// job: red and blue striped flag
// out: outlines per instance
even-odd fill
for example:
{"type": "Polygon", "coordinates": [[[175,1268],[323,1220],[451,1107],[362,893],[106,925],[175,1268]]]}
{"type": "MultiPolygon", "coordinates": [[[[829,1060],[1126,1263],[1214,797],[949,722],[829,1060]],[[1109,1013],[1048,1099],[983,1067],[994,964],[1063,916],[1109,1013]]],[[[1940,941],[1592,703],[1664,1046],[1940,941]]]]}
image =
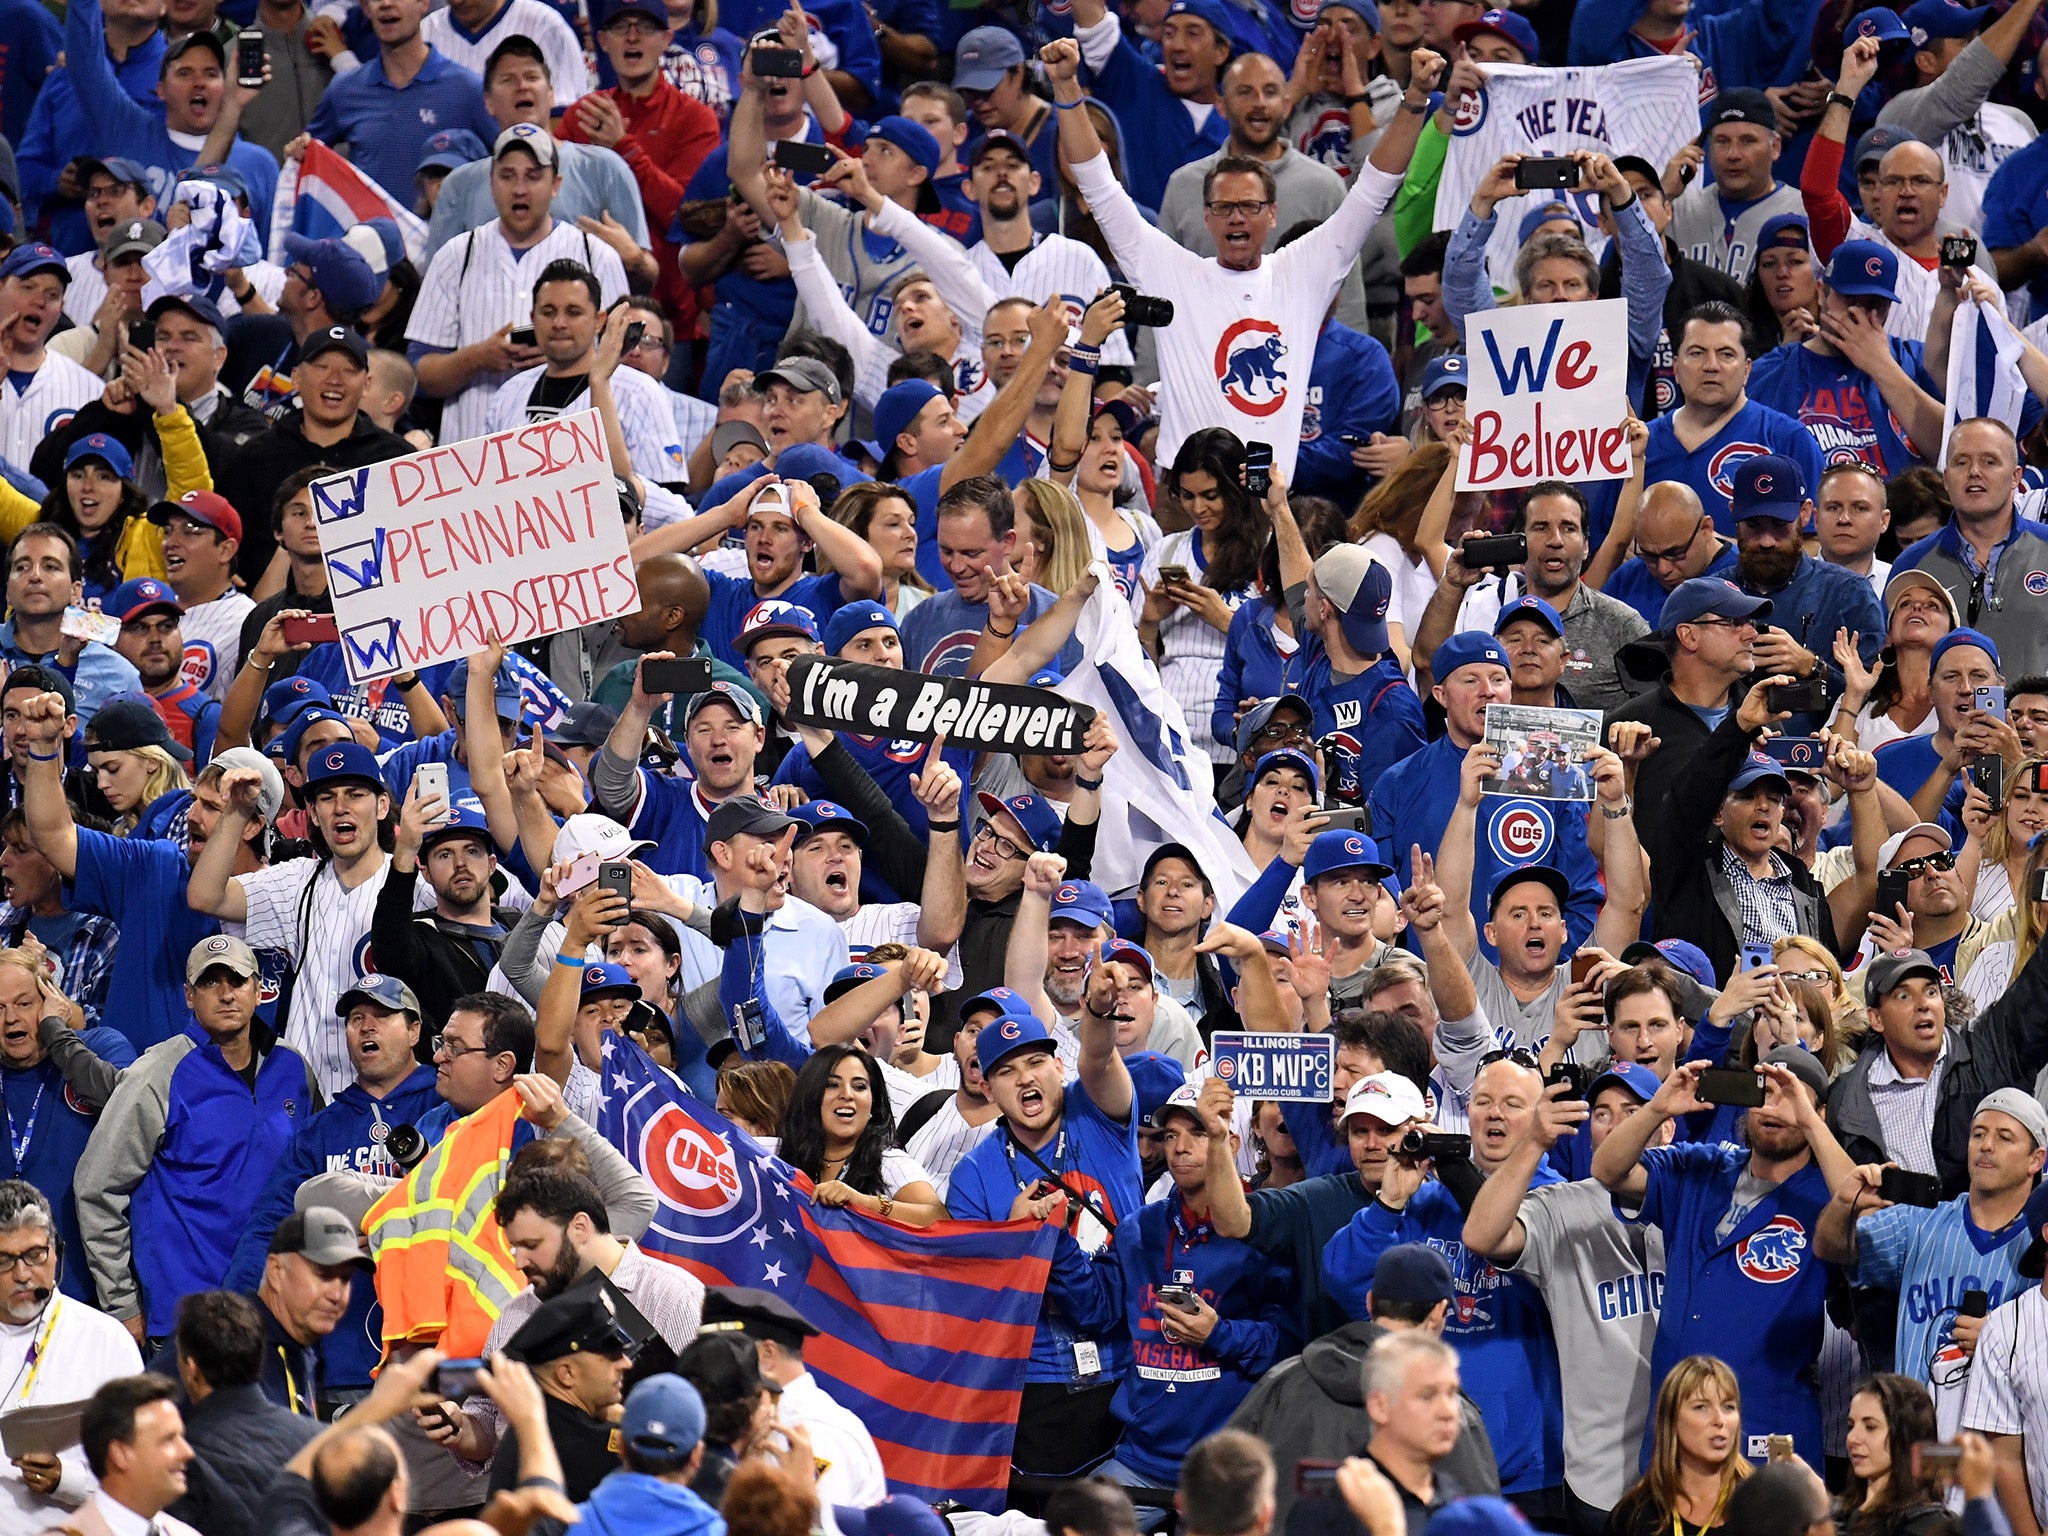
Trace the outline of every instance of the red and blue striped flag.
{"type": "Polygon", "coordinates": [[[684,1266],[708,1284],[753,1286],[779,1294],[822,1331],[805,1349],[805,1364],[831,1396],[863,1420],[877,1445],[892,1490],[932,1503],[949,1499],[993,1513],[1003,1508],[1024,1376],[1057,1232],[1051,1225],[950,1221],[920,1230],[812,1204],[809,1181],[660,1072],[639,1048],[618,1035],[605,1036],[603,1133],[654,1186],[661,1205],[640,1243],[643,1250],[684,1266]]]}
{"type": "Polygon", "coordinates": [[[317,140],[311,140],[300,159],[286,163],[273,197],[269,250],[270,260],[283,264],[283,237],[290,232],[316,239],[339,239],[356,225],[378,217],[390,217],[397,224],[409,256],[417,264],[423,264],[427,231],[426,221],[337,152],[317,140]]]}

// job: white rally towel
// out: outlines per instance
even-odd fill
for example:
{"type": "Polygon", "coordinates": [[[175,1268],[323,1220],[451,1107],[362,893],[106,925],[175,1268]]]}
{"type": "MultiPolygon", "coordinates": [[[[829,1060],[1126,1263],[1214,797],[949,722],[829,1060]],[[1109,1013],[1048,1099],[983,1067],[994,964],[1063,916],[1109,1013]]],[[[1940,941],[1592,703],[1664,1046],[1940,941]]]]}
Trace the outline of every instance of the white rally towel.
{"type": "Polygon", "coordinates": [[[166,295],[202,295],[217,305],[229,270],[254,264],[263,254],[255,225],[240,212],[232,196],[211,182],[194,180],[177,184],[172,203],[187,205],[190,219],[142,258],[149,276],[141,298],[145,308],[166,295]]]}
{"type": "MultiPolygon", "coordinates": [[[[1468,211],[1473,190],[1498,160],[1508,153],[1558,157],[1576,149],[1639,157],[1660,168],[1699,135],[1698,76],[1689,53],[1592,67],[1555,68],[1506,65],[1485,65],[1486,86],[1461,100],[1440,178],[1434,224],[1437,229],[1455,229],[1468,211]]],[[[1530,209],[1561,200],[1573,205],[1598,255],[1598,195],[1583,187],[1571,193],[1527,192],[1497,205],[1497,225],[1488,247],[1488,271],[1496,289],[1511,290],[1521,220],[1530,209]]]]}
{"type": "Polygon", "coordinates": [[[1192,745],[1181,705],[1164,689],[1155,666],[1140,643],[1129,603],[1119,594],[1106,566],[1097,562],[1099,585],[1079,616],[1074,635],[1085,659],[1059,684],[1058,693],[1105,712],[1121,746],[1105,768],[1102,813],[1091,878],[1113,895],[1135,888],[1149,852],[1164,842],[1187,845],[1214,886],[1218,912],[1228,911],[1258,873],[1239,840],[1214,808],[1213,766],[1204,751],[1192,745]]]}
{"type": "Polygon", "coordinates": [[[1957,422],[1987,415],[2003,421],[2017,433],[2028,389],[2017,367],[2026,343],[2004,314],[1965,295],[1955,309],[1950,338],[1941,448],[1935,462],[1944,465],[1949,435],[1957,422]]]}

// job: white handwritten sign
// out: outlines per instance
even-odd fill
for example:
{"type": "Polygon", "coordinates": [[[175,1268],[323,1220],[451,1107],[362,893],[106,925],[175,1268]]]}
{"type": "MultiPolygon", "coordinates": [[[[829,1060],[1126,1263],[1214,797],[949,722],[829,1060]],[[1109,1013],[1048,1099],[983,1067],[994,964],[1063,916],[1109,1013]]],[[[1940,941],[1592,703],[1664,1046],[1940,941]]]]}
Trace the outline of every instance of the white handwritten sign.
{"type": "Polygon", "coordinates": [[[1498,308],[1466,317],[1469,386],[1466,414],[1473,433],[1460,468],[1458,490],[1499,490],[1553,479],[1581,483],[1626,478],[1632,466],[1625,425],[1627,410],[1627,305],[1624,299],[1498,308]]]}
{"type": "Polygon", "coordinates": [[[601,419],[590,410],[377,463],[314,483],[311,493],[344,660],[352,684],[418,669],[481,650],[493,636],[511,644],[604,622],[638,611],[640,602],[601,419]]]}

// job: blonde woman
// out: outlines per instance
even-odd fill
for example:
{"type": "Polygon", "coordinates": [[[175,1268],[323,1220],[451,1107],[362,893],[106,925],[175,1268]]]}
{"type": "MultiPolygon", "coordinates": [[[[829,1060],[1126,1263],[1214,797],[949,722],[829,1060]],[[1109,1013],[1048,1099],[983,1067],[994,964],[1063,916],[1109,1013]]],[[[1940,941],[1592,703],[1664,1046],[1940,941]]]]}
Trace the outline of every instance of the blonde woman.
{"type": "Polygon", "coordinates": [[[1867,1022],[1860,996],[1852,995],[1838,960],[1818,941],[1806,935],[1791,935],[1776,941],[1773,958],[1781,979],[1790,984],[1804,982],[1819,988],[1829,1003],[1836,1024],[1832,1035],[1838,1047],[1847,1048],[1852,1056],[1867,1022]]]}
{"type": "Polygon", "coordinates": [[[115,814],[114,831],[123,837],[132,834],[148,808],[161,795],[191,787],[184,765],[192,760],[191,750],[177,743],[153,705],[138,697],[119,697],[100,707],[87,725],[85,735],[86,758],[100,790],[115,814]]]}
{"type": "Polygon", "coordinates": [[[1426,545],[1416,537],[1423,513],[1453,456],[1448,446],[1432,442],[1417,448],[1364,496],[1347,526],[1349,539],[1365,546],[1394,576],[1393,600],[1386,617],[1409,635],[1414,634],[1442,576],[1446,553],[1444,544],[1426,545]]]}
{"type": "MultiPolygon", "coordinates": [[[[1982,1011],[2003,994],[2012,980],[2033,955],[2048,924],[2048,904],[2022,898],[1992,922],[1964,938],[1957,951],[1955,963],[1956,981],[1982,1011]]],[[[2048,862],[2048,839],[2038,839],[2027,849],[2017,888],[2022,895],[2031,892],[2036,875],[2048,862]]]]}
{"type": "Polygon", "coordinates": [[[1974,783],[1968,783],[1962,817],[1967,836],[1958,858],[1958,873],[1972,892],[1971,913],[1987,923],[2010,911],[2023,882],[2023,872],[2031,840],[2048,827],[2048,795],[2036,790],[2037,771],[2048,759],[2027,756],[2007,778],[2005,806],[1999,814],[1991,813],[1989,800],[1974,783]]]}
{"type": "Polygon", "coordinates": [[[1608,1517],[1604,1536],[1707,1536],[1724,1528],[1732,1491],[1752,1470],[1743,1455],[1740,1388],[1732,1369],[1717,1357],[1696,1354],[1679,1362],[1664,1379],[1655,1403],[1653,1441],[1648,1470],[1624,1495],[1608,1517]]]}
{"type": "Polygon", "coordinates": [[[883,603],[901,621],[918,602],[931,595],[933,590],[917,570],[917,509],[910,497],[897,486],[885,482],[867,482],[847,487],[832,507],[832,517],[865,540],[880,558],[883,570],[883,603]]]}
{"type": "Polygon", "coordinates": [[[1044,478],[1029,478],[1012,490],[1019,536],[1015,564],[1026,581],[1059,595],[1071,589],[1080,579],[1093,558],[1089,521],[1073,491],[1044,478]]]}

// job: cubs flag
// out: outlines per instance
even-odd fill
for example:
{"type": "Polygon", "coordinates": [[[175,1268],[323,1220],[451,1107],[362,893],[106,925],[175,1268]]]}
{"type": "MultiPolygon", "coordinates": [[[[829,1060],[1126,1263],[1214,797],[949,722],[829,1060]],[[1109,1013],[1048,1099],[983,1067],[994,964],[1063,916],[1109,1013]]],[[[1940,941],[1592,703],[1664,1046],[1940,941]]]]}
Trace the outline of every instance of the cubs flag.
{"type": "Polygon", "coordinates": [[[284,264],[283,241],[287,232],[317,239],[341,239],[351,228],[372,218],[389,217],[397,223],[408,255],[417,266],[426,252],[427,227],[424,221],[334,150],[313,139],[297,161],[287,161],[274,193],[269,244],[271,261],[284,264]]]}
{"type": "Polygon", "coordinates": [[[1045,1224],[953,1222],[916,1230],[811,1203],[811,1183],[659,1071],[637,1046],[615,1034],[603,1042],[606,1091],[599,1129],[657,1191],[659,1205],[640,1246],[713,1285],[747,1285],[779,1294],[822,1331],[805,1349],[805,1363],[832,1397],[862,1419],[874,1439],[892,1489],[930,1503],[951,1499],[995,1514],[1004,1507],[1016,1417],[1057,1229],[1045,1224]]]}
{"type": "Polygon", "coordinates": [[[2001,419],[2018,434],[2027,390],[2018,368],[2026,343],[2004,314],[1965,295],[1956,307],[1950,336],[1941,446],[1934,463],[1946,463],[1949,436],[1957,422],[1978,417],[2001,419]]]}
{"type": "MultiPolygon", "coordinates": [[[[1460,100],[1439,185],[1434,227],[1454,230],[1469,210],[1472,193],[1487,173],[1506,153],[1557,158],[1575,150],[1639,156],[1661,167],[1699,135],[1699,82],[1692,55],[1681,54],[1585,68],[1549,68],[1507,65],[1484,66],[1485,86],[1460,100]]],[[[1589,241],[1599,248],[1597,192],[1585,187],[1563,191],[1534,191],[1504,200],[1496,207],[1496,225],[1488,246],[1488,272],[1495,289],[1511,290],[1521,221],[1531,209],[1562,201],[1574,209],[1589,241]]]]}

